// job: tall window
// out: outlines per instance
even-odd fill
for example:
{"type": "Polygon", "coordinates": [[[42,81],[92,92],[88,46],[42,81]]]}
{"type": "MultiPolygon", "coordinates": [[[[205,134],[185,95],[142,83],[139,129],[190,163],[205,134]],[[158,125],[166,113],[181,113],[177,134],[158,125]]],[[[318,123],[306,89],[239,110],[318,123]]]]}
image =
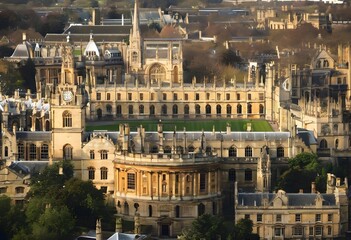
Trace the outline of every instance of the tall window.
{"type": "Polygon", "coordinates": [[[63,118],[63,127],[72,127],[72,115],[69,111],[65,111],[62,116],[63,118]]]}
{"type": "Polygon", "coordinates": [[[72,160],[73,156],[73,150],[72,146],[68,144],[69,145],[65,145],[63,149],[63,159],[66,160],[72,160]]]}
{"type": "Polygon", "coordinates": [[[248,114],[252,114],[252,105],[253,104],[249,103],[247,105],[247,112],[248,114]]]}
{"type": "Polygon", "coordinates": [[[189,115],[189,111],[190,113],[189,109],[189,105],[186,104],[184,107],[184,113],[185,117],[188,117],[189,115]]]}
{"type": "Polygon", "coordinates": [[[236,157],[237,155],[237,149],[233,146],[232,145],[229,149],[229,157],[236,157]]]}
{"type": "Polygon", "coordinates": [[[138,60],[138,53],[136,52],[132,52],[132,62],[137,62],[138,60]]]}
{"type": "Polygon", "coordinates": [[[296,236],[302,236],[303,234],[303,230],[302,226],[297,226],[293,228],[293,235],[296,236]]]}
{"type": "Polygon", "coordinates": [[[108,176],[108,169],[105,167],[101,167],[100,170],[101,180],[107,180],[108,176]]]}
{"type": "Polygon", "coordinates": [[[173,115],[177,115],[178,113],[178,106],[177,105],[173,105],[172,112],[173,115]]]}
{"type": "Polygon", "coordinates": [[[128,107],[128,113],[131,115],[133,115],[133,107],[134,106],[130,105],[128,107]]]}
{"type": "Polygon", "coordinates": [[[237,106],[237,114],[242,114],[242,106],[243,105],[239,104],[237,106]]]}
{"type": "Polygon", "coordinates": [[[144,114],[144,107],[145,106],[141,105],[139,107],[139,114],[144,114]]]}
{"type": "Polygon", "coordinates": [[[151,83],[157,83],[161,81],[166,79],[166,71],[164,67],[159,64],[154,64],[150,69],[150,77],[151,83]]]}
{"type": "Polygon", "coordinates": [[[96,93],[96,98],[97,100],[101,100],[101,93],[96,93]]]}
{"type": "Polygon", "coordinates": [[[209,116],[211,115],[211,106],[210,105],[206,105],[205,109],[206,107],[206,115],[209,116]]]}
{"type": "Polygon", "coordinates": [[[18,159],[24,159],[24,145],[21,143],[19,143],[18,146],[18,159]]]}
{"type": "Polygon", "coordinates": [[[295,221],[297,222],[301,222],[301,214],[295,214],[295,221]]]}
{"type": "Polygon", "coordinates": [[[150,116],[154,116],[155,114],[155,106],[153,105],[151,105],[149,110],[150,112],[150,116]]]}
{"type": "Polygon", "coordinates": [[[167,115],[167,105],[162,105],[161,110],[162,115],[165,116],[167,115]]]}
{"type": "Polygon", "coordinates": [[[106,150],[101,150],[100,153],[100,158],[103,159],[108,159],[108,151],[106,150]]]}
{"type": "Polygon", "coordinates": [[[221,114],[221,105],[217,105],[216,108],[216,113],[219,117],[221,114]]]}
{"type": "Polygon", "coordinates": [[[91,150],[90,153],[90,159],[95,159],[95,154],[94,150],[91,150]]]}
{"type": "Polygon", "coordinates": [[[4,151],[4,156],[7,157],[8,157],[9,151],[8,150],[8,146],[5,146],[4,151]]]}
{"type": "Polygon", "coordinates": [[[232,112],[232,108],[231,105],[228,104],[226,108],[227,112],[227,117],[231,117],[232,112]]]}
{"type": "Polygon", "coordinates": [[[200,115],[200,106],[201,105],[197,104],[195,106],[195,111],[196,115],[200,115]]]}
{"type": "Polygon", "coordinates": [[[250,169],[245,169],[245,181],[252,181],[253,177],[252,176],[252,170],[250,169]]]}
{"type": "Polygon", "coordinates": [[[88,179],[90,180],[94,180],[95,178],[95,168],[93,167],[89,167],[88,170],[88,179]]]}
{"type": "Polygon", "coordinates": [[[133,173],[128,173],[127,176],[127,189],[134,190],[135,190],[135,174],[133,173]]]}
{"type": "Polygon", "coordinates": [[[41,159],[48,159],[49,157],[49,149],[47,144],[43,144],[41,147],[41,159]]]}
{"type": "Polygon", "coordinates": [[[205,192],[206,190],[206,174],[204,173],[200,173],[200,192],[205,192]]]}
{"type": "Polygon", "coordinates": [[[30,144],[29,155],[29,159],[32,160],[36,159],[37,155],[36,157],[36,149],[37,151],[36,146],[35,144],[30,144]]]}
{"type": "Polygon", "coordinates": [[[252,157],[252,148],[249,146],[248,145],[245,149],[245,157],[252,157]]]}
{"type": "Polygon", "coordinates": [[[106,97],[108,101],[109,99],[110,101],[110,93],[107,93],[106,97]]]}
{"type": "Polygon", "coordinates": [[[277,157],[284,157],[284,147],[278,147],[277,150],[277,157]]]}

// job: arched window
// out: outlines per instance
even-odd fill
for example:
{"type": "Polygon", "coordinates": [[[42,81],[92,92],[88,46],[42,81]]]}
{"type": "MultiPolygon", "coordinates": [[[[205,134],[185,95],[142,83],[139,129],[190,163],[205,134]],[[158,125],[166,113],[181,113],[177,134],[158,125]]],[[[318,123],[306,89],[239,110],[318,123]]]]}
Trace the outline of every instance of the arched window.
{"type": "Polygon", "coordinates": [[[226,107],[227,117],[231,117],[232,112],[232,108],[231,105],[228,104],[226,107]]]}
{"type": "Polygon", "coordinates": [[[335,149],[338,149],[339,141],[337,138],[335,141],[335,149]]]}
{"type": "Polygon", "coordinates": [[[41,131],[42,126],[41,123],[41,119],[36,118],[35,123],[35,131],[41,131]]]}
{"type": "Polygon", "coordinates": [[[126,201],[124,204],[124,213],[125,215],[129,215],[129,205],[126,201]]]}
{"type": "Polygon", "coordinates": [[[102,117],[102,109],[98,108],[97,111],[97,115],[98,119],[101,119],[102,117]]]}
{"type": "Polygon", "coordinates": [[[166,154],[170,154],[171,152],[171,147],[169,146],[165,146],[164,149],[164,153],[166,154]]]}
{"type": "Polygon", "coordinates": [[[51,121],[47,120],[45,122],[45,131],[50,131],[50,122],[51,121]]]}
{"type": "Polygon", "coordinates": [[[178,106],[177,105],[173,105],[172,109],[172,113],[173,115],[177,115],[178,113],[178,106]]]}
{"type": "Polygon", "coordinates": [[[152,209],[152,205],[150,205],[149,204],[148,209],[149,215],[148,213],[149,217],[152,217],[152,211],[153,213],[152,209]]]}
{"type": "Polygon", "coordinates": [[[63,149],[63,159],[66,160],[72,160],[73,158],[73,149],[71,145],[68,144],[64,146],[63,149]]]}
{"type": "Polygon", "coordinates": [[[101,180],[107,180],[108,178],[108,169],[106,167],[102,167],[101,166],[100,171],[101,180]]]}
{"type": "Polygon", "coordinates": [[[90,150],[89,154],[90,152],[90,159],[95,159],[95,154],[94,150],[90,150]]]}
{"type": "Polygon", "coordinates": [[[150,153],[158,153],[159,152],[158,148],[159,147],[155,145],[151,147],[150,153]]]}
{"type": "Polygon", "coordinates": [[[264,107],[261,103],[259,106],[259,112],[260,114],[264,114],[264,107]]]}
{"type": "Polygon", "coordinates": [[[195,113],[197,116],[201,114],[200,110],[200,106],[201,105],[197,104],[195,106],[195,113]]]}
{"type": "Polygon", "coordinates": [[[35,160],[37,157],[37,149],[35,144],[30,144],[29,153],[29,160],[35,160]]]}
{"type": "Polygon", "coordinates": [[[211,155],[212,153],[212,147],[210,146],[206,146],[206,147],[205,151],[207,155],[211,155]]]}
{"type": "Polygon", "coordinates": [[[328,148],[328,144],[326,140],[324,139],[323,138],[320,142],[320,148],[323,149],[327,149],[328,148]]]}
{"type": "Polygon", "coordinates": [[[233,146],[232,145],[229,149],[229,157],[237,157],[237,149],[233,146]]]}
{"type": "Polygon", "coordinates": [[[189,109],[189,105],[186,104],[184,107],[184,117],[189,117],[189,111],[190,113],[189,109]]]}
{"type": "Polygon", "coordinates": [[[216,112],[217,116],[220,116],[221,114],[221,105],[217,105],[216,108],[216,112]]]}
{"type": "Polygon", "coordinates": [[[117,105],[116,108],[116,114],[119,118],[122,114],[122,109],[121,105],[117,105]]]}
{"type": "Polygon", "coordinates": [[[333,127],[333,131],[336,135],[338,132],[338,124],[334,124],[333,127]]]}
{"type": "Polygon", "coordinates": [[[166,80],[166,71],[164,67],[159,64],[154,64],[150,69],[149,73],[149,77],[151,82],[151,84],[157,83],[163,81],[161,80],[166,80]]]}
{"type": "Polygon", "coordinates": [[[239,104],[237,106],[237,114],[242,114],[242,106],[243,105],[239,104]]]}
{"type": "Polygon", "coordinates": [[[109,104],[107,104],[106,107],[106,112],[109,114],[113,113],[112,112],[112,106],[109,104]]]}
{"type": "Polygon", "coordinates": [[[8,146],[5,146],[4,151],[4,156],[7,157],[8,157],[9,151],[8,150],[8,146]]]}
{"type": "Polygon", "coordinates": [[[41,159],[48,159],[49,157],[49,148],[47,144],[43,144],[41,147],[41,159]]]}
{"type": "Polygon", "coordinates": [[[198,216],[203,216],[201,215],[205,214],[205,205],[202,203],[201,202],[198,206],[198,216]]]}
{"type": "Polygon", "coordinates": [[[138,60],[138,53],[136,52],[132,52],[132,62],[137,62],[138,60]]]}
{"type": "Polygon", "coordinates": [[[252,157],[252,148],[249,146],[248,145],[245,149],[245,157],[252,157]]]}
{"type": "Polygon", "coordinates": [[[150,112],[150,116],[154,116],[155,114],[155,106],[153,105],[151,105],[149,110],[150,112]]]}
{"type": "Polygon", "coordinates": [[[163,104],[165,105],[162,105],[161,112],[162,115],[165,116],[167,115],[167,105],[163,104]]]}
{"type": "Polygon", "coordinates": [[[64,111],[62,115],[63,119],[63,127],[72,127],[72,114],[68,111],[64,111]]]}
{"type": "Polygon", "coordinates": [[[277,157],[279,158],[280,157],[284,157],[284,147],[278,147],[277,150],[277,157]]]}
{"type": "Polygon", "coordinates": [[[253,104],[249,103],[247,105],[247,112],[248,114],[252,114],[252,105],[253,104]]]}
{"type": "Polygon", "coordinates": [[[188,152],[191,153],[195,151],[194,145],[193,147],[192,145],[188,147],[188,152]]]}
{"type": "Polygon", "coordinates": [[[141,105],[139,107],[139,114],[144,114],[144,107],[145,106],[141,105]]]}
{"type": "Polygon", "coordinates": [[[211,107],[208,103],[206,106],[206,116],[210,116],[211,114],[211,107]]]}
{"type": "Polygon", "coordinates": [[[94,180],[95,178],[95,168],[93,167],[88,167],[88,179],[90,180],[94,180]]]}
{"type": "Polygon", "coordinates": [[[133,105],[129,105],[128,108],[128,113],[129,115],[133,115],[133,105]]]}
{"type": "Polygon", "coordinates": [[[245,181],[252,181],[253,177],[252,176],[252,170],[250,169],[245,169],[245,181]]]}

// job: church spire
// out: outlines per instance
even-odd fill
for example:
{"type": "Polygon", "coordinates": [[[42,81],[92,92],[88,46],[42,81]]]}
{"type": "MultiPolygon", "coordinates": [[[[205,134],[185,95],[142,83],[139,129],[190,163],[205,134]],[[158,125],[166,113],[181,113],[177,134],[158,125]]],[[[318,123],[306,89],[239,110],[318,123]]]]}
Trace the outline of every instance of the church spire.
{"type": "Polygon", "coordinates": [[[140,32],[139,31],[139,0],[135,0],[133,22],[133,37],[139,36],[140,32]]]}

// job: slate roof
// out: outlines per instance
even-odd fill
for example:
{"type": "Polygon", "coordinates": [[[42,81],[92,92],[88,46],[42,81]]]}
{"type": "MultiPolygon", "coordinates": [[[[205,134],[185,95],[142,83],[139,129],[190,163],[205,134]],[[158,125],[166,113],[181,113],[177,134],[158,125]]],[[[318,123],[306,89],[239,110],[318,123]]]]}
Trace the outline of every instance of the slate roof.
{"type": "Polygon", "coordinates": [[[111,34],[115,35],[116,34],[129,35],[132,25],[72,25],[66,29],[63,33],[64,34],[69,34],[67,33],[74,34],[81,34],[89,36],[92,32],[94,35],[105,34],[111,34]]]}
{"type": "MultiPolygon", "coordinates": [[[[238,196],[238,205],[241,206],[262,206],[263,204],[263,199],[267,197],[270,203],[275,197],[277,195],[274,193],[239,193],[238,196]]],[[[300,207],[309,206],[315,206],[315,200],[318,194],[314,193],[286,193],[286,197],[288,198],[288,206],[300,207]]],[[[320,194],[323,200],[323,205],[328,206],[336,206],[336,202],[334,194],[320,194]]]]}
{"type": "Polygon", "coordinates": [[[29,131],[18,131],[17,130],[16,135],[17,140],[22,140],[39,141],[51,141],[51,131],[37,131],[33,132],[29,131]]]}
{"type": "Polygon", "coordinates": [[[25,176],[32,173],[37,172],[43,171],[48,165],[49,162],[47,161],[16,161],[12,163],[11,164],[8,168],[12,171],[17,173],[17,174],[25,176]]]}
{"type": "Polygon", "coordinates": [[[317,140],[314,135],[313,132],[308,130],[299,128],[297,132],[297,134],[305,144],[306,146],[317,145],[317,140]]]}

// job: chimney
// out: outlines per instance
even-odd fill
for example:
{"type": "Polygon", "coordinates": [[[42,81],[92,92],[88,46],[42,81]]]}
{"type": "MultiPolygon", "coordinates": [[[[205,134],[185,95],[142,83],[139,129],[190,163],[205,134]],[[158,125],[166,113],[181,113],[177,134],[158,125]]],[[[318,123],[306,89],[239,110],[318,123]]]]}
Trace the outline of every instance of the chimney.
{"type": "Polygon", "coordinates": [[[313,182],[311,184],[311,193],[316,193],[316,184],[317,183],[313,182]]]}
{"type": "Polygon", "coordinates": [[[27,36],[25,32],[23,32],[22,35],[23,45],[27,40],[27,36]]]}

